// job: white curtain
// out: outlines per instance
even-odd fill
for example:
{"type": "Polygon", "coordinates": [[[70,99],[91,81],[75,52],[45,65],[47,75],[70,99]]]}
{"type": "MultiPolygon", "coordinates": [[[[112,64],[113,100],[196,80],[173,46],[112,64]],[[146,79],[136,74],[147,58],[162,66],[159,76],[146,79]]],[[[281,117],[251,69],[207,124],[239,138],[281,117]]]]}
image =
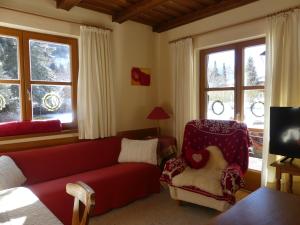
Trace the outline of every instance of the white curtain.
{"type": "Polygon", "coordinates": [[[78,117],[79,139],[95,139],[115,135],[116,132],[115,127],[115,111],[113,91],[112,66],[111,32],[109,31],[92,27],[80,26],[80,33],[79,58],[78,96],[78,117]]]}
{"type": "Polygon", "coordinates": [[[172,60],[171,64],[174,83],[173,87],[174,97],[174,136],[176,137],[179,150],[181,150],[182,143],[185,124],[190,120],[196,118],[196,77],[193,70],[193,42],[191,38],[181,40],[171,44],[171,54],[172,60]]]}
{"type": "Polygon", "coordinates": [[[296,9],[291,11],[273,16],[268,18],[268,28],[266,42],[267,40],[267,69],[266,74],[265,107],[265,122],[264,139],[263,160],[262,181],[262,185],[266,187],[267,181],[271,182],[274,181],[274,170],[269,167],[270,163],[275,160],[275,156],[269,155],[269,126],[270,106],[291,106],[300,107],[300,24],[300,9],[296,9]]]}

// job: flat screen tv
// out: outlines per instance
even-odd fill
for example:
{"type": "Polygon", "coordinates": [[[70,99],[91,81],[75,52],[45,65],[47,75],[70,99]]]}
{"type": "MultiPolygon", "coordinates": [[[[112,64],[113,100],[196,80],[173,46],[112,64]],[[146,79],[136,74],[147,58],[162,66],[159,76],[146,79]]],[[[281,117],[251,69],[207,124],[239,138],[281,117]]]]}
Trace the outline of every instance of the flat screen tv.
{"type": "Polygon", "coordinates": [[[288,158],[300,158],[300,108],[288,107],[270,107],[270,138],[269,153],[273,154],[285,156],[284,161],[288,158]]]}

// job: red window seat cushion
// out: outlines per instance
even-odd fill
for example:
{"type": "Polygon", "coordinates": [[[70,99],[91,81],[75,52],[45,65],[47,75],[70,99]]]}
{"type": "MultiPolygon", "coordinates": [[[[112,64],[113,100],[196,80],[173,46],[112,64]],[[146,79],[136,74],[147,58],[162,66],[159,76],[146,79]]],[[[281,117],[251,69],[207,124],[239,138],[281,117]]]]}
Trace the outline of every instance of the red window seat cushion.
{"type": "Polygon", "coordinates": [[[0,123],[0,137],[9,136],[13,136],[29,134],[56,132],[60,132],[62,129],[62,125],[60,121],[61,120],[48,120],[44,121],[16,121],[10,122],[0,123]]]}

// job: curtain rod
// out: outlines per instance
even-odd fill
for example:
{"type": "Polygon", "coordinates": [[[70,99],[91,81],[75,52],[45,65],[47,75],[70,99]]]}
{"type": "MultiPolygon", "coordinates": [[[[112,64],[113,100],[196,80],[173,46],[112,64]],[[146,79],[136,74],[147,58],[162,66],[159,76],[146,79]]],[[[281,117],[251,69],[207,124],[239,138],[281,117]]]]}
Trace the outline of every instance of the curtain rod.
{"type": "Polygon", "coordinates": [[[79,25],[90,26],[98,28],[105,30],[113,31],[113,29],[105,27],[100,25],[86,24],[69,20],[59,19],[54,17],[41,15],[36,13],[33,13],[21,10],[9,8],[9,7],[0,6],[0,9],[4,9],[16,12],[24,13],[25,14],[37,16],[41,17],[58,21],[65,22],[66,22],[79,25]]]}
{"type": "Polygon", "coordinates": [[[188,38],[193,38],[204,35],[210,33],[218,31],[225,29],[231,28],[237,26],[249,23],[260,20],[266,18],[274,16],[279,14],[282,13],[288,12],[293,10],[298,9],[300,8],[300,5],[298,5],[298,6],[286,9],[270,14],[263,16],[262,16],[248,20],[241,22],[229,25],[219,28],[214,29],[212,30],[206,31],[199,33],[182,37],[168,42],[170,43],[168,44],[172,43],[188,38]]]}

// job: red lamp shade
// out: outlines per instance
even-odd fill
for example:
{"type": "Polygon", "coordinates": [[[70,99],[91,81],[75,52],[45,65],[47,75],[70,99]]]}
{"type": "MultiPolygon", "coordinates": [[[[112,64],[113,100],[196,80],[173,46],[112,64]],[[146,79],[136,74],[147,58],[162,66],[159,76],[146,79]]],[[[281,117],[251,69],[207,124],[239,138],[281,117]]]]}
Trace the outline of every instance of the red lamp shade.
{"type": "Polygon", "coordinates": [[[171,118],[170,117],[165,111],[162,107],[155,107],[150,113],[147,117],[148,119],[155,120],[159,120],[171,118]]]}

